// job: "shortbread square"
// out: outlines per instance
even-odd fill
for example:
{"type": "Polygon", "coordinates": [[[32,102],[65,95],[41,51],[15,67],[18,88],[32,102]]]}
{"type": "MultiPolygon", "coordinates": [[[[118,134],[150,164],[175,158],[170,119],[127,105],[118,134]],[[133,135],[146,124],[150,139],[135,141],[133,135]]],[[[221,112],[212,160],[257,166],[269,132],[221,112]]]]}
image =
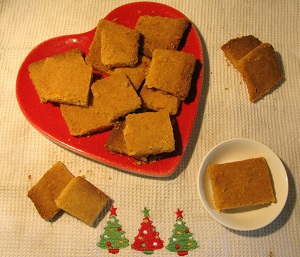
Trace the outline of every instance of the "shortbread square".
{"type": "Polygon", "coordinates": [[[43,63],[29,65],[30,75],[42,103],[52,102],[76,105],[81,106],[88,106],[88,102],[90,90],[90,85],[93,71],[91,66],[86,64],[83,57],[83,52],[78,49],[74,49],[61,54],[46,58],[43,63]],[[37,70],[35,66],[42,66],[42,70],[37,70]]]}
{"type": "Polygon", "coordinates": [[[102,103],[96,97],[96,99],[92,97],[91,101],[91,105],[88,107],[83,107],[61,104],[60,109],[63,117],[67,125],[71,135],[76,137],[88,135],[99,132],[102,132],[111,128],[113,125],[106,114],[103,112],[101,110],[102,103]]]}
{"type": "Polygon", "coordinates": [[[161,110],[165,110],[169,112],[170,115],[176,115],[180,106],[181,102],[178,97],[172,95],[164,92],[163,91],[152,88],[148,88],[144,86],[143,86],[139,94],[142,100],[142,107],[148,109],[157,111],[161,110]]]}
{"type": "MultiPolygon", "coordinates": [[[[118,153],[119,154],[129,155],[128,154],[126,143],[124,138],[124,134],[125,122],[123,119],[122,121],[118,121],[115,123],[113,128],[105,144],[105,148],[110,152],[114,154],[118,153]]],[[[142,162],[146,162],[148,161],[147,156],[133,156],[136,160],[142,162]]]]}
{"type": "Polygon", "coordinates": [[[116,24],[109,29],[103,28],[101,35],[101,60],[103,64],[110,68],[115,67],[127,67],[127,66],[131,67],[137,64],[138,60],[138,55],[140,34],[137,30],[133,30],[121,25],[116,24]]]}
{"type": "Polygon", "coordinates": [[[250,101],[254,102],[261,98],[283,79],[283,76],[280,65],[273,47],[268,43],[262,43],[238,61],[239,70],[244,80],[247,85],[249,96],[250,101]]]}
{"type": "Polygon", "coordinates": [[[268,204],[276,201],[270,173],[268,165],[264,157],[259,157],[257,158],[247,159],[238,161],[220,164],[211,164],[207,166],[207,171],[210,178],[213,191],[214,200],[215,206],[218,211],[248,206],[268,204]]]}
{"type": "Polygon", "coordinates": [[[141,107],[141,100],[131,84],[129,80],[125,75],[119,74],[113,74],[110,76],[99,80],[94,83],[91,88],[95,99],[101,103],[101,111],[108,115],[109,121],[114,121],[123,116],[136,110],[141,107]]]}
{"type": "Polygon", "coordinates": [[[103,63],[101,60],[101,38],[102,30],[104,29],[111,30],[116,26],[115,22],[109,21],[104,19],[100,19],[97,25],[94,37],[89,49],[89,51],[86,57],[86,62],[91,65],[94,69],[100,71],[100,73],[109,74],[113,71],[110,69],[105,65],[103,63]]]}
{"type": "Polygon", "coordinates": [[[239,70],[238,63],[238,61],[252,50],[261,44],[262,42],[258,39],[252,35],[247,35],[249,36],[245,36],[236,38],[230,40],[225,44],[221,47],[226,57],[233,65],[237,70],[239,70]]]}
{"type": "Polygon", "coordinates": [[[148,74],[146,77],[145,85],[149,88],[155,88],[177,96],[180,100],[184,101],[187,96],[188,96],[191,86],[192,77],[194,72],[196,62],[196,58],[193,54],[172,50],[156,49],[153,53],[153,57],[151,63],[148,74]]]}
{"type": "Polygon", "coordinates": [[[123,133],[125,125],[125,121],[118,121],[114,123],[114,126],[105,144],[105,147],[109,152],[114,153],[127,154],[127,151],[126,142],[125,142],[123,133]]]}
{"type": "Polygon", "coordinates": [[[137,22],[135,27],[141,34],[141,46],[143,55],[150,57],[152,57],[153,51],[156,49],[162,49],[177,50],[182,39],[185,31],[189,25],[189,20],[185,18],[174,18],[155,16],[150,16],[146,15],[144,16],[140,16],[137,22]]]}
{"type": "Polygon", "coordinates": [[[115,68],[113,72],[115,74],[121,74],[126,75],[129,79],[132,85],[137,92],[144,81],[149,69],[151,61],[148,57],[144,56],[139,56],[139,61],[136,66],[132,67],[115,68]]]}
{"type": "Polygon", "coordinates": [[[126,116],[125,121],[125,127],[123,132],[127,150],[128,155],[133,156],[145,156],[154,155],[167,152],[173,152],[175,149],[175,142],[174,138],[173,129],[168,111],[160,111],[158,112],[149,112],[134,114],[130,114],[126,116]]]}
{"type": "Polygon", "coordinates": [[[106,205],[109,199],[109,197],[99,189],[82,177],[78,176],[80,177],[73,178],[56,199],[55,202],[59,208],[70,214],[75,217],[84,222],[89,226],[93,226],[97,218],[103,209],[106,205]]]}
{"type": "Polygon", "coordinates": [[[46,58],[41,60],[37,61],[29,65],[28,69],[30,78],[32,82],[39,97],[41,103],[45,103],[47,98],[47,95],[45,91],[44,80],[43,69],[46,58]]]}
{"type": "Polygon", "coordinates": [[[73,177],[72,173],[68,170],[62,162],[57,162],[52,166],[32,188],[28,191],[28,196],[32,201],[41,217],[46,220],[52,220],[56,214],[60,211],[60,208],[55,204],[55,200],[71,180],[73,177]]]}

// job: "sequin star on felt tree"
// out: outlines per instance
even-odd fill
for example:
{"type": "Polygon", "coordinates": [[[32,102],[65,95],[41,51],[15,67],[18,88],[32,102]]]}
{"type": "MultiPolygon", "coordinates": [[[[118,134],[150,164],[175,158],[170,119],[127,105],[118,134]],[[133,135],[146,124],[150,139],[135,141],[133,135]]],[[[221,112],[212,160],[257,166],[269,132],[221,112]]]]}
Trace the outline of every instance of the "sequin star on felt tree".
{"type": "Polygon", "coordinates": [[[156,230],[156,227],[152,225],[153,222],[151,221],[149,217],[150,217],[149,213],[150,209],[148,209],[145,207],[143,211],[144,217],[139,230],[138,231],[138,235],[134,238],[134,242],[131,246],[133,250],[141,251],[146,254],[153,254],[154,250],[157,250],[163,248],[163,241],[160,239],[159,234],[156,230]]]}
{"type": "Polygon", "coordinates": [[[183,217],[182,215],[183,211],[179,209],[178,209],[176,213],[176,223],[174,224],[174,228],[172,232],[172,236],[173,237],[169,238],[169,243],[166,247],[166,249],[172,252],[177,252],[178,255],[181,256],[187,255],[189,251],[193,250],[197,248],[198,248],[198,244],[196,240],[193,239],[192,234],[189,229],[185,224],[187,224],[183,221],[183,217]]]}

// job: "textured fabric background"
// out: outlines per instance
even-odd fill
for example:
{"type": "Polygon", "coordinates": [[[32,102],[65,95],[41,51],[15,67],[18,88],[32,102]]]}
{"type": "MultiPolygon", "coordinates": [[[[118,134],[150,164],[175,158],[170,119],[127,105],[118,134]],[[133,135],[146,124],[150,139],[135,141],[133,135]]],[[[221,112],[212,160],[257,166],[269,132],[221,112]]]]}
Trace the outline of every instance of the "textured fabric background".
{"type": "MultiPolygon", "coordinates": [[[[92,228],[68,215],[63,215],[54,223],[45,222],[39,215],[32,203],[27,197],[27,192],[50,167],[58,160],[62,161],[74,175],[82,175],[113,198],[120,223],[131,244],[138,232],[143,215],[141,211],[145,206],[150,209],[150,216],[165,243],[172,234],[177,208],[183,209],[184,220],[198,242],[199,248],[190,252],[188,256],[298,256],[300,251],[299,211],[298,189],[300,185],[299,131],[300,125],[299,113],[300,77],[300,19],[300,5],[298,0],[237,1],[199,0],[178,1],[166,0],[160,1],[181,11],[194,23],[200,34],[204,50],[205,72],[201,100],[193,132],[185,155],[176,172],[172,177],[164,179],[147,178],[129,174],[82,157],[62,148],[41,135],[25,118],[19,108],[15,93],[15,85],[18,69],[29,52],[38,44],[52,37],[89,31],[96,26],[98,20],[115,8],[130,1],[122,0],[103,1],[93,0],[67,0],[63,1],[21,0],[8,1],[2,0],[0,6],[0,100],[1,107],[0,136],[0,248],[1,256],[110,256],[107,251],[95,247],[110,215],[106,215],[96,228],[92,228]],[[198,172],[202,159],[210,149],[221,141],[238,137],[244,137],[259,141],[272,149],[282,160],[286,168],[289,180],[289,195],[285,208],[276,220],[267,227],[252,232],[239,232],[228,229],[219,224],[211,218],[202,205],[198,194],[197,181],[198,172]],[[280,56],[286,80],[270,94],[255,104],[249,102],[246,87],[238,73],[228,63],[219,47],[230,39],[252,33],[261,40],[272,44],[280,56]]],[[[144,256],[128,247],[121,250],[117,256],[144,256]]],[[[154,252],[153,256],[177,256],[163,248],[154,252]]]]}

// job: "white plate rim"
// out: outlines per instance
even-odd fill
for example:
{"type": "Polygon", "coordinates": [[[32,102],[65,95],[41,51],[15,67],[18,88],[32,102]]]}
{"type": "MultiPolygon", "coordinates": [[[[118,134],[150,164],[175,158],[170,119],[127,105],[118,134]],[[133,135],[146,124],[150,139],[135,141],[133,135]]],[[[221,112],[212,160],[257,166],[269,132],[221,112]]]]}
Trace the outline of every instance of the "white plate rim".
{"type": "Polygon", "coordinates": [[[266,226],[276,219],[284,207],[288,196],[288,177],[284,165],[280,159],[270,148],[263,144],[252,139],[240,138],[235,138],[221,142],[212,148],[206,155],[201,163],[198,175],[198,188],[202,204],[210,215],[211,217],[224,226],[231,229],[242,231],[247,231],[259,229],[266,226]],[[203,181],[207,165],[215,160],[215,163],[221,163],[258,157],[263,156],[267,160],[273,180],[277,202],[262,208],[255,208],[250,211],[250,216],[248,212],[220,213],[214,209],[208,201],[204,190],[203,181]],[[277,166],[277,170],[273,168],[277,166]],[[261,217],[261,219],[257,219],[257,217],[261,217]],[[243,146],[243,148],[237,148],[243,146]]]}

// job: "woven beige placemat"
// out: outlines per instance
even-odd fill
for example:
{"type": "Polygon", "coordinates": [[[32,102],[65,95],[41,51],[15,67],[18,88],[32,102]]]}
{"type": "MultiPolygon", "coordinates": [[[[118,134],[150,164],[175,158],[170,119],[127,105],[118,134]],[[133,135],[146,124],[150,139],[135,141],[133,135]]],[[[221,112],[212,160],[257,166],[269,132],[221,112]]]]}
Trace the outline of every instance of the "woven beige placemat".
{"type": "Polygon", "coordinates": [[[188,148],[174,176],[166,179],[148,178],[129,174],[87,159],[66,150],[47,139],[32,127],[20,111],[15,94],[15,83],[19,67],[26,56],[34,46],[52,37],[88,31],[95,27],[99,19],[118,6],[129,2],[120,0],[110,1],[97,1],[93,0],[79,1],[1,1],[0,6],[0,100],[1,104],[0,141],[1,148],[0,213],[2,224],[0,228],[0,250],[2,256],[112,256],[108,251],[97,246],[111,218],[109,211],[94,229],[65,213],[53,223],[46,222],[40,217],[31,201],[27,197],[27,192],[56,161],[61,160],[74,175],[81,175],[105,192],[113,199],[118,221],[129,242],[129,246],[120,250],[117,256],[144,256],[141,252],[130,248],[139,234],[145,217],[144,208],[149,209],[149,218],[164,243],[164,248],[153,251],[153,256],[176,256],[176,253],[168,251],[165,247],[175,235],[173,231],[175,225],[181,219],[178,210],[182,211],[182,220],[198,244],[198,248],[188,252],[188,256],[297,256],[300,250],[298,225],[299,215],[299,204],[296,198],[296,191],[299,181],[299,110],[299,14],[300,8],[297,0],[281,1],[162,1],[186,14],[198,29],[203,43],[205,72],[200,105],[188,148]],[[209,150],[221,141],[237,137],[243,137],[256,140],[267,145],[280,157],[286,167],[290,185],[288,201],[283,211],[275,221],[263,229],[249,232],[238,232],[227,229],[212,219],[202,205],[198,194],[197,179],[201,161],[209,150]],[[263,99],[254,104],[249,102],[245,84],[240,76],[226,60],[220,48],[230,38],[252,34],[261,40],[272,44],[278,54],[285,73],[285,81],[263,99]]]}

